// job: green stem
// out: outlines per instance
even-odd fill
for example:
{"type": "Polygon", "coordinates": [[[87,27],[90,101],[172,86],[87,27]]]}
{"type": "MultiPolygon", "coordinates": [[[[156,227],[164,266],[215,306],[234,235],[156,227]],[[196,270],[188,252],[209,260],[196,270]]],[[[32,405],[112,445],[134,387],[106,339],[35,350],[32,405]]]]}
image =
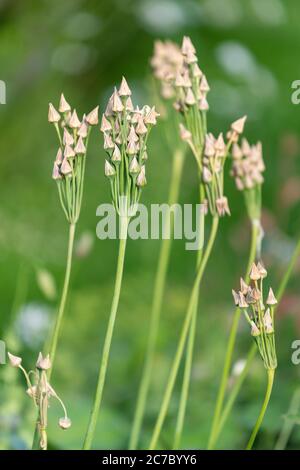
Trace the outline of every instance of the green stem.
{"type": "Polygon", "coordinates": [[[285,273],[282,279],[279,287],[277,293],[277,298],[278,302],[280,301],[283,295],[290,278],[296,262],[300,254],[300,238],[299,238],[287,268],[285,273]]]}
{"type": "MultiPolygon", "coordinates": [[[[235,311],[229,337],[221,379],[214,414],[212,426],[208,445],[208,449],[213,449],[216,439],[219,422],[225,396],[226,388],[231,367],[233,354],[241,312],[238,307],[235,311]]],[[[251,243],[248,262],[245,278],[247,282],[251,266],[255,259],[257,238],[259,233],[259,229],[256,223],[252,223],[251,229],[251,243]]]]}
{"type": "MultiPolygon", "coordinates": [[[[198,307],[199,291],[195,301],[194,310],[187,342],[187,347],[182,386],[176,424],[174,440],[173,449],[177,449],[180,445],[184,422],[186,411],[189,390],[191,375],[193,357],[193,353],[195,341],[197,320],[198,307]]],[[[203,246],[200,246],[198,250],[197,259],[197,269],[200,266],[203,254],[203,246]]],[[[200,204],[203,200],[203,189],[200,185],[200,204]]]]}
{"type": "Polygon", "coordinates": [[[251,450],[263,420],[265,413],[267,409],[271,394],[273,385],[275,370],[273,369],[268,369],[267,372],[268,379],[266,392],[263,404],[260,413],[253,430],[251,436],[247,445],[246,450],[251,450]]]}
{"type": "Polygon", "coordinates": [[[193,354],[196,332],[197,317],[198,303],[198,295],[195,301],[194,310],[190,327],[189,335],[187,343],[187,348],[183,380],[178,412],[173,447],[174,450],[179,448],[180,445],[185,416],[188,396],[191,374],[192,366],[193,354]]]}
{"type": "MultiPolygon", "coordinates": [[[[171,218],[167,218],[165,232],[170,234],[170,238],[162,240],[161,245],[153,293],[153,300],[150,321],[150,326],[147,347],[140,385],[139,387],[136,408],[128,447],[132,450],[136,449],[138,442],[145,411],[146,404],[150,383],[153,366],[155,350],[156,346],[160,320],[163,295],[165,289],[166,279],[170,256],[171,245],[172,243],[170,226],[173,224],[171,218]]],[[[182,171],[184,160],[184,152],[180,149],[175,152],[173,159],[172,174],[168,202],[170,206],[176,203],[178,199],[179,189],[182,175],[182,171]]]]}
{"type": "Polygon", "coordinates": [[[249,351],[245,365],[242,372],[239,376],[231,391],[228,399],[221,415],[218,427],[216,432],[215,439],[215,444],[225,424],[240,390],[242,384],[244,380],[247,375],[253,360],[256,354],[257,348],[256,344],[254,342],[249,351]]]}
{"type": "Polygon", "coordinates": [[[114,292],[111,309],[107,330],[104,343],[96,390],[94,401],[84,442],[83,447],[84,450],[90,450],[92,445],[101,404],[103,392],[106,376],[111,345],[114,328],[118,307],[122,281],[125,256],[128,224],[128,218],[121,218],[121,225],[123,225],[123,236],[120,240],[116,275],[114,292]]]}
{"type": "Polygon", "coordinates": [[[69,236],[68,247],[66,268],[63,288],[59,307],[52,336],[50,340],[50,355],[52,366],[48,374],[48,378],[49,382],[52,372],[55,359],[58,339],[60,333],[62,321],[65,309],[66,302],[69,286],[70,278],[72,263],[72,258],[74,241],[76,225],[71,223],[69,227],[69,236]]]}
{"type": "Polygon", "coordinates": [[[216,236],[219,220],[218,216],[213,218],[213,219],[210,237],[200,266],[199,267],[193,287],[187,312],[182,329],[180,339],[172,366],[161,406],[150,443],[149,449],[155,449],[167,412],[175,383],[183,353],[193,314],[195,302],[197,298],[199,286],[201,282],[203,275],[206,266],[212,250],[216,236]]]}
{"type": "Polygon", "coordinates": [[[299,414],[300,400],[300,389],[298,389],[294,392],[288,411],[288,416],[284,416],[284,423],[280,433],[276,444],[274,450],[284,450],[288,443],[291,434],[295,425],[295,418],[299,414]]]}
{"type": "MultiPolygon", "coordinates": [[[[229,416],[234,403],[237,396],[249,369],[257,349],[256,344],[253,344],[249,351],[245,367],[235,386],[231,392],[224,410],[221,416],[218,428],[214,437],[214,441],[211,443],[213,447],[216,443],[217,439],[223,428],[228,417],[229,416]]],[[[285,273],[280,283],[279,287],[277,291],[276,296],[278,303],[281,301],[283,295],[292,273],[300,253],[300,238],[297,243],[285,273]]]]}

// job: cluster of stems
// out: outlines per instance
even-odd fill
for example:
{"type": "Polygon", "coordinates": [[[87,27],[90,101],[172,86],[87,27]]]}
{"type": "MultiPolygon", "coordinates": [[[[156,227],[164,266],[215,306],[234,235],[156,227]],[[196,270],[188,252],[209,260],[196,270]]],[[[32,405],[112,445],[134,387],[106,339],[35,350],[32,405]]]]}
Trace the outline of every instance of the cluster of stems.
{"type": "Polygon", "coordinates": [[[195,49],[190,39],[185,37],[179,54],[177,46],[171,46],[169,42],[164,45],[160,42],[156,48],[156,54],[151,62],[155,67],[155,76],[162,80],[162,89],[167,96],[175,98],[174,107],[181,118],[180,131],[180,137],[191,149],[197,163],[199,178],[200,200],[202,204],[203,224],[205,215],[209,209],[212,216],[211,232],[205,249],[201,246],[198,251],[196,275],[191,296],[174,361],[171,369],[163,399],[150,444],[150,448],[155,448],[157,444],[167,412],[180,365],[186,346],[186,360],[173,447],[178,447],[180,443],[187,403],[193,352],[196,330],[196,322],[198,306],[198,293],[203,274],[215,241],[220,217],[230,213],[227,199],[224,193],[224,165],[233,143],[237,142],[240,135],[243,131],[245,117],[235,121],[227,135],[228,141],[226,145],[222,133],[216,139],[211,133],[207,133],[207,112],[209,108],[207,100],[207,95],[210,88],[205,76],[199,67],[195,49]]]}

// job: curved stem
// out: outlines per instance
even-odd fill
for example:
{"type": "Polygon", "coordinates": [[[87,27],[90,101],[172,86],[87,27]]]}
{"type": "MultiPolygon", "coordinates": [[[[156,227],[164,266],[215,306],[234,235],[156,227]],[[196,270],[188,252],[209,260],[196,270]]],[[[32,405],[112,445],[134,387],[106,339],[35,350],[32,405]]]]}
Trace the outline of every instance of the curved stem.
{"type": "MultiPolygon", "coordinates": [[[[147,346],[144,364],[138,393],[136,406],[129,444],[129,449],[133,450],[136,449],[145,412],[145,408],[150,384],[151,375],[153,368],[154,354],[157,341],[163,296],[166,282],[166,276],[168,268],[172,241],[170,232],[173,228],[172,220],[169,217],[166,222],[165,232],[170,234],[170,237],[162,240],[161,245],[153,293],[153,300],[150,321],[150,326],[147,346]]],[[[171,205],[177,203],[184,159],[184,152],[181,150],[177,150],[174,155],[170,188],[168,202],[171,205]]]]}
{"type": "Polygon", "coordinates": [[[121,217],[121,224],[123,224],[123,238],[120,238],[117,268],[114,292],[111,309],[109,320],[104,343],[96,390],[94,401],[84,442],[83,449],[87,450],[91,449],[101,404],[107,369],[111,345],[114,328],[118,307],[120,295],[123,273],[126,246],[128,223],[129,220],[121,217]]]}
{"type": "Polygon", "coordinates": [[[182,329],[175,357],[172,365],[167,384],[163,399],[150,444],[149,449],[154,449],[156,446],[166,416],[179,368],[182,357],[194,310],[195,302],[197,298],[199,286],[201,282],[205,268],[209,259],[216,236],[219,220],[218,216],[213,218],[213,219],[210,237],[201,263],[199,267],[193,287],[187,312],[182,329]]]}
{"type": "Polygon", "coordinates": [[[266,392],[263,404],[260,413],[253,430],[250,438],[247,445],[246,450],[251,450],[263,420],[265,413],[267,409],[271,394],[273,386],[275,370],[273,369],[268,369],[267,372],[268,379],[266,392]]]}
{"type": "MultiPolygon", "coordinates": [[[[225,356],[225,360],[222,373],[221,380],[217,397],[212,426],[208,445],[208,449],[213,449],[216,440],[217,430],[225,396],[226,388],[231,367],[233,354],[241,312],[239,308],[236,308],[234,315],[225,356]]],[[[256,257],[256,246],[259,228],[256,223],[252,223],[251,232],[251,244],[245,278],[247,282],[251,266],[256,257]]]]}

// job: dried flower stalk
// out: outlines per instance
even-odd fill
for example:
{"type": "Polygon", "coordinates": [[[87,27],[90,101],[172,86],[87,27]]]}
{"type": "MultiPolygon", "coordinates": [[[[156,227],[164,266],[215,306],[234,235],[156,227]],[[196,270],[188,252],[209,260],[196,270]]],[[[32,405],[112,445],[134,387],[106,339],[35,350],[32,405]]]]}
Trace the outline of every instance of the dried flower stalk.
{"type": "Polygon", "coordinates": [[[156,124],[158,115],[154,107],[145,106],[141,109],[134,108],[131,98],[131,91],[124,77],[123,78],[119,90],[115,89],[113,94],[109,100],[106,110],[102,118],[101,128],[104,138],[104,148],[107,154],[105,165],[105,174],[110,181],[112,201],[119,216],[121,229],[115,286],[110,315],[104,343],[95,396],[83,447],[86,451],[91,448],[102,400],[114,327],[117,313],[121,289],[125,256],[128,225],[131,218],[135,213],[142,189],[146,184],[146,172],[145,168],[147,157],[147,141],[152,128],[156,124]]]}
{"type": "Polygon", "coordinates": [[[63,402],[49,382],[47,375],[47,371],[51,368],[51,361],[49,355],[45,356],[40,352],[37,360],[35,369],[28,372],[26,370],[22,365],[22,358],[9,353],[8,352],[9,361],[12,366],[21,370],[24,375],[26,381],[27,387],[26,393],[32,400],[38,412],[37,430],[38,438],[38,447],[42,450],[47,450],[47,437],[48,415],[48,409],[53,398],[59,401],[64,413],[63,417],[59,419],[58,423],[61,428],[67,430],[71,425],[71,421],[68,416],[66,408],[63,402]],[[33,376],[34,382],[31,381],[31,375],[33,376]]]}

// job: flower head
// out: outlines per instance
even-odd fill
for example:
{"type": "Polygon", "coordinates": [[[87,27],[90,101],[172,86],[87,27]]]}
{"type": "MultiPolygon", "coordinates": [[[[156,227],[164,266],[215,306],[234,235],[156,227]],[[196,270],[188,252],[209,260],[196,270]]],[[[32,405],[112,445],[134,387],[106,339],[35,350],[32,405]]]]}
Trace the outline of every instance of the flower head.
{"type": "Polygon", "coordinates": [[[241,291],[238,293],[232,290],[235,305],[243,310],[245,317],[251,328],[251,334],[256,342],[265,367],[268,369],[275,369],[277,366],[277,362],[274,333],[274,306],[277,302],[271,287],[268,296],[264,303],[263,286],[264,279],[267,277],[267,271],[260,262],[256,264],[253,262],[249,276],[252,282],[248,286],[241,277],[240,284],[241,291]],[[268,305],[268,308],[264,305],[268,305]]]}
{"type": "Polygon", "coordinates": [[[133,106],[131,98],[131,91],[125,78],[123,77],[119,89],[115,88],[113,93],[109,100],[105,113],[102,117],[100,130],[103,134],[104,140],[104,148],[107,154],[105,164],[105,174],[110,180],[114,205],[119,214],[121,209],[121,198],[127,197],[128,201],[128,208],[132,207],[138,202],[142,188],[146,185],[145,166],[145,162],[147,158],[147,145],[148,137],[152,128],[156,123],[159,115],[156,111],[155,107],[150,107],[146,105],[141,108],[133,106]],[[131,100],[128,107],[128,99],[131,100]]]}

